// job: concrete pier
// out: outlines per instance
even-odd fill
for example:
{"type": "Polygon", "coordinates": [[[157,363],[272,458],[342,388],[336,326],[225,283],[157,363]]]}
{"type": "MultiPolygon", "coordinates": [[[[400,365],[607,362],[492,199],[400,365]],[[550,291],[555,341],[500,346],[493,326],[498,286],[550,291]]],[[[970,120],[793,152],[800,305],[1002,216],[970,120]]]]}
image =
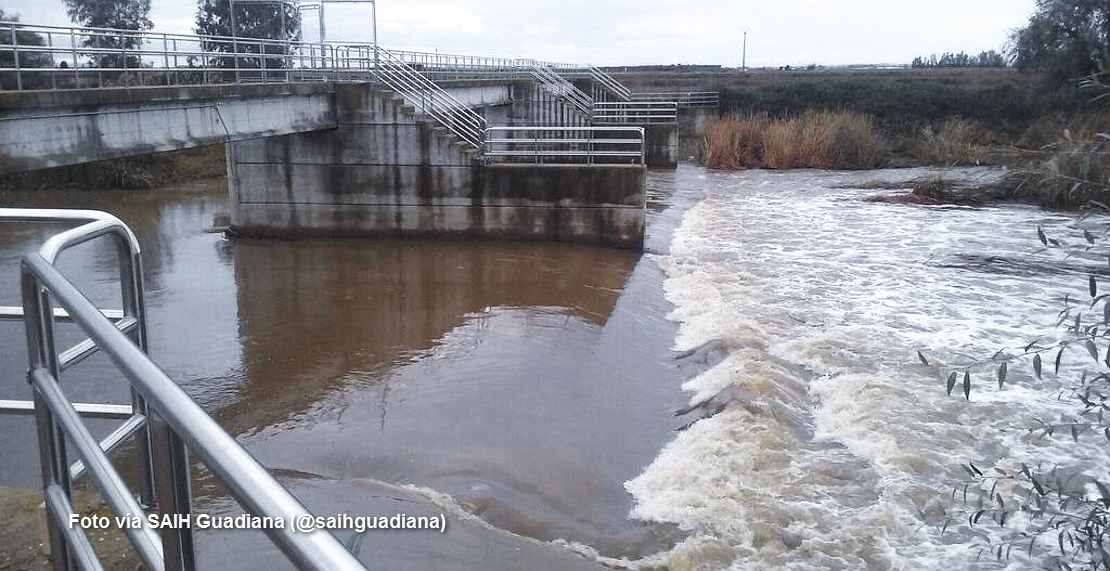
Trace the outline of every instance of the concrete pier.
{"type": "Polygon", "coordinates": [[[334,100],[338,128],[231,143],[228,147],[229,184],[232,204],[231,230],[242,234],[265,236],[334,235],[413,237],[480,237],[574,241],[632,248],[642,248],[645,206],[643,165],[482,165],[477,151],[415,112],[404,99],[387,90],[364,84],[338,86],[334,100]]]}

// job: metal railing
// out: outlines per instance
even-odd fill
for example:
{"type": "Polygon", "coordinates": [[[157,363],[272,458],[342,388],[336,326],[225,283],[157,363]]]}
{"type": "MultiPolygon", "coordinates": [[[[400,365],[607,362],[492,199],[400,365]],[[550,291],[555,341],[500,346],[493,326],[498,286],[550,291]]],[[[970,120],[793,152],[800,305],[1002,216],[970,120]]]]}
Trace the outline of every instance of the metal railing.
{"type": "MultiPolygon", "coordinates": [[[[187,526],[154,528],[148,525],[144,507],[156,509],[161,516],[191,514],[188,450],[193,452],[250,514],[287,520],[309,512],[249,454],[147,357],[140,254],[136,238],[127,226],[107,212],[0,208],[0,221],[51,221],[86,222],[51,238],[37,252],[26,255],[22,262],[22,316],[25,320],[29,360],[28,378],[33,388],[47,518],[46,527],[54,569],[59,570],[103,568],[82,526],[71,525],[73,482],[87,473],[116,517],[139,518],[137,526],[122,526],[147,569],[176,571],[196,569],[192,533],[187,526]],[[103,442],[97,442],[80,419],[80,409],[68,400],[58,379],[68,366],[99,351],[104,352],[130,384],[134,401],[126,421],[103,442]],[[114,237],[119,257],[123,311],[99,311],[53,264],[63,250],[104,236],[114,237]],[[142,491],[138,502],[107,457],[120,441],[138,435],[142,491]],[[63,317],[75,323],[88,338],[70,350],[60,352],[55,344],[55,325],[63,317]],[[69,465],[66,443],[72,443],[81,459],[69,465]]],[[[292,525],[264,530],[296,567],[311,570],[366,569],[328,532],[297,533],[292,525]]],[[[6,308],[6,318],[17,318],[15,308],[6,308]]],[[[25,404],[7,408],[26,413],[25,404]]]]}
{"type": "Polygon", "coordinates": [[[571,107],[588,118],[592,112],[593,99],[588,95],[584,93],[567,80],[552,69],[533,61],[530,69],[532,77],[539,83],[540,87],[571,105],[571,107]]]}
{"type": "Polygon", "coordinates": [[[719,92],[711,92],[707,91],[699,92],[687,92],[674,91],[670,92],[633,92],[631,96],[631,100],[640,102],[649,101],[657,102],[662,101],[675,102],[681,108],[691,108],[714,107],[719,106],[719,92]]]}
{"type": "MultiPolygon", "coordinates": [[[[606,92],[612,96],[616,101],[622,101],[626,102],[631,100],[631,91],[625,86],[610,75],[602,70],[590,65],[589,70],[590,77],[594,85],[600,88],[600,91],[606,92]]],[[[594,94],[594,100],[600,99],[599,94],[594,94]]]]}
{"type": "Polygon", "coordinates": [[[487,163],[567,164],[644,164],[644,129],[640,127],[614,126],[610,127],[506,127],[498,126],[486,128],[484,135],[483,156],[487,163]]]}
{"type": "MultiPolygon", "coordinates": [[[[115,29],[45,26],[0,21],[0,90],[56,89],[247,82],[364,81],[373,80],[373,66],[353,65],[335,52],[342,49],[350,54],[350,45],[236,37],[157,33],[115,29]]],[[[578,66],[551,62],[481,56],[390,51],[397,59],[435,80],[470,79],[495,79],[507,77],[527,77],[536,64],[549,69],[570,70],[578,66]]]]}
{"type": "Polygon", "coordinates": [[[594,102],[591,121],[595,124],[620,123],[673,123],[677,121],[678,105],[674,102],[664,102],[643,101],[639,102],[594,102]]]}
{"type": "MultiPolygon", "coordinates": [[[[374,66],[353,65],[336,50],[350,51],[350,45],[236,37],[157,33],[117,29],[44,26],[13,22],[0,22],[0,89],[49,89],[247,82],[366,81],[374,79],[374,66]]],[[[399,60],[433,80],[522,78],[531,76],[550,85],[557,95],[584,101],[567,88],[568,83],[562,76],[589,77],[598,91],[618,101],[677,101],[680,107],[717,106],[717,92],[634,93],[606,72],[596,67],[525,59],[402,51],[389,51],[399,60]]]]}
{"type": "Polygon", "coordinates": [[[377,79],[400,95],[406,102],[422,113],[432,118],[475,149],[480,149],[482,145],[482,132],[486,125],[485,119],[471,108],[452,96],[391,51],[368,45],[347,45],[338,47],[336,54],[355,74],[367,70],[375,73],[377,79]]]}
{"type": "Polygon", "coordinates": [[[390,53],[416,71],[434,81],[471,80],[512,78],[519,75],[521,69],[516,59],[505,58],[450,54],[429,53],[399,50],[390,50],[390,53]]]}
{"type": "Polygon", "coordinates": [[[332,70],[344,67],[336,63],[333,46],[280,40],[170,34],[99,28],[36,26],[11,22],[0,22],[0,89],[57,89],[224,83],[231,82],[263,83],[333,80],[332,70]]]}
{"type": "Polygon", "coordinates": [[[518,79],[530,77],[532,67],[537,65],[551,69],[565,70],[575,68],[571,65],[552,62],[537,62],[536,60],[454,54],[432,53],[398,50],[390,50],[391,53],[417,71],[435,81],[502,79],[518,79]]]}

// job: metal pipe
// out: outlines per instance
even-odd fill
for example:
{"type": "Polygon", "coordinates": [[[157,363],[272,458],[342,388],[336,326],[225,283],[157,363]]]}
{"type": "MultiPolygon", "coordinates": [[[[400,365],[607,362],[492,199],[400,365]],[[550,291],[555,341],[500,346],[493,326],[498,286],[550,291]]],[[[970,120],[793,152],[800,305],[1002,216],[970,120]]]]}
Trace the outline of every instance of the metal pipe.
{"type": "MultiPolygon", "coordinates": [[[[84,427],[77,412],[62,393],[54,376],[47,369],[39,367],[31,371],[30,375],[35,392],[51,410],[55,420],[78,451],[90,475],[106,502],[119,517],[138,517],[145,522],[145,512],[132,496],[126,485],[100,447],[84,427]]],[[[144,524],[137,527],[128,526],[124,529],[146,566],[157,571],[164,569],[162,550],[157,534],[144,524]]],[[[64,476],[69,477],[68,465],[64,476]]]]}
{"type": "MultiPolygon", "coordinates": [[[[309,512],[286,490],[247,452],[134,345],[130,342],[69,282],[39,254],[30,254],[24,258],[23,264],[33,291],[39,283],[48,288],[58,302],[102,349],[146,399],[149,404],[227,487],[229,491],[250,513],[290,518],[309,512]]],[[[265,531],[294,564],[305,569],[364,569],[355,558],[328,532],[297,533],[289,527],[281,529],[269,529],[265,531]]]]}

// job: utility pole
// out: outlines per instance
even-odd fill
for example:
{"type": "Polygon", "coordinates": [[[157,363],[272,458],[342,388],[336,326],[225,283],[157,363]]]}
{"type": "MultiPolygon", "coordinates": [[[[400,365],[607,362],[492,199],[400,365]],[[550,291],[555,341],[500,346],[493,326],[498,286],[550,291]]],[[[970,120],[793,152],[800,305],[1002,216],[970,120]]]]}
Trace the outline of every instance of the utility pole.
{"type": "Polygon", "coordinates": [[[743,34],[742,49],[742,71],[746,71],[746,41],[749,28],[746,27],[742,29],[743,34]]]}

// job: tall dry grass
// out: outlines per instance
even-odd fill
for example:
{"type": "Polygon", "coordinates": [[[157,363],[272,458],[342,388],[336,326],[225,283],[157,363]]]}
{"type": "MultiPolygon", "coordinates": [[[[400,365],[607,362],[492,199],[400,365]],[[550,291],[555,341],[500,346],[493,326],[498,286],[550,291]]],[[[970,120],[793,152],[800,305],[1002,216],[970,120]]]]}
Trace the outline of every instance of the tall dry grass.
{"type": "Polygon", "coordinates": [[[979,122],[956,117],[951,117],[938,129],[927,126],[921,130],[920,135],[911,145],[911,155],[930,164],[949,166],[962,166],[979,165],[992,162],[991,157],[993,150],[999,143],[999,137],[979,122]]]}
{"type": "Polygon", "coordinates": [[[705,128],[705,141],[706,163],[710,168],[726,170],[735,170],[761,167],[763,159],[763,134],[771,123],[769,117],[753,115],[742,118],[736,115],[729,115],[710,122],[705,128]]]}
{"type": "Polygon", "coordinates": [[[888,154],[888,148],[878,129],[869,117],[852,113],[811,110],[800,116],[786,119],[772,119],[765,115],[727,116],[707,125],[705,139],[707,167],[717,169],[767,168],[772,169],[807,168],[846,169],[868,169],[882,166],[888,154]]]}
{"type": "Polygon", "coordinates": [[[1032,168],[1024,171],[1021,176],[1022,195],[1029,197],[1046,206],[1058,208],[1072,208],[1097,203],[1106,209],[1110,203],[1110,133],[1095,133],[1090,136],[1078,137],[1066,131],[1060,141],[1044,148],[1041,162],[1032,168]]]}

